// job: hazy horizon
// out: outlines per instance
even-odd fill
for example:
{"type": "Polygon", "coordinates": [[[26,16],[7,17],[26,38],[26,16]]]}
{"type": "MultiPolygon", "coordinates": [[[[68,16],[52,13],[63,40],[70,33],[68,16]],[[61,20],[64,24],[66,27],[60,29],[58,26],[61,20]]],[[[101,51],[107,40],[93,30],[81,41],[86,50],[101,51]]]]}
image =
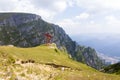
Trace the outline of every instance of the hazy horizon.
{"type": "Polygon", "coordinates": [[[104,35],[101,34],[97,35],[99,34],[95,35],[96,34],[92,35],[78,35],[74,36],[76,35],[72,36],[71,36],[74,41],[76,41],[81,45],[85,46],[89,46],[95,49],[97,50],[95,51],[98,51],[100,53],[107,54],[105,55],[112,56],[116,56],[120,57],[120,48],[119,50],[120,46],[119,43],[120,45],[120,37],[117,36],[120,36],[120,34],[116,34],[109,36],[111,35],[106,35],[102,34],[104,35]]]}

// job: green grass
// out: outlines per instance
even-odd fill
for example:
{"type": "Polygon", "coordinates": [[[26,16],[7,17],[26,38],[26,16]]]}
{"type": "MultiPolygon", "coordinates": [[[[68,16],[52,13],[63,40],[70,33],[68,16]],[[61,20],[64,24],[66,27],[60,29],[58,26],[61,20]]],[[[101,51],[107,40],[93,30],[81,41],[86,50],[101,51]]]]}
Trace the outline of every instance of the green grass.
{"type": "Polygon", "coordinates": [[[19,48],[15,47],[3,46],[0,47],[0,51],[3,53],[10,54],[8,55],[12,55],[17,59],[27,60],[31,59],[35,60],[36,63],[44,63],[42,64],[49,63],[53,63],[57,65],[62,65],[73,68],[82,68],[79,66],[82,66],[87,69],[90,68],[86,66],[86,65],[78,63],[79,62],[76,62],[69,58],[68,54],[63,52],[62,52],[55,47],[56,48],[52,48],[49,46],[43,45],[41,46],[29,48],[19,48]],[[57,53],[56,51],[57,49],[57,53]]]}
{"type": "MultiPolygon", "coordinates": [[[[50,80],[120,80],[120,76],[112,74],[108,74],[102,73],[84,64],[76,62],[69,58],[68,54],[65,52],[61,51],[53,44],[50,46],[42,45],[37,47],[25,48],[14,47],[6,46],[1,46],[0,49],[0,59],[3,63],[7,59],[10,64],[9,64],[12,68],[15,71],[24,70],[24,67],[20,67],[19,65],[14,65],[14,60],[21,60],[25,61],[31,59],[35,61],[34,65],[31,67],[26,67],[27,71],[26,74],[23,75],[22,73],[19,75],[25,76],[29,70],[29,69],[33,70],[31,72],[32,75],[33,73],[39,76],[39,74],[45,74],[43,75],[47,76],[51,73],[56,73],[60,75],[56,75],[50,80]],[[51,70],[41,70],[38,68],[39,64],[44,65],[49,63],[57,65],[65,66],[71,69],[70,70],[60,71],[62,70],[58,68],[54,68],[50,67],[51,70]]],[[[2,62],[1,64],[0,62],[0,72],[4,70],[2,69],[6,69],[5,68],[1,68],[4,66],[2,62]]],[[[51,66],[52,65],[48,65],[47,67],[51,66]]]]}

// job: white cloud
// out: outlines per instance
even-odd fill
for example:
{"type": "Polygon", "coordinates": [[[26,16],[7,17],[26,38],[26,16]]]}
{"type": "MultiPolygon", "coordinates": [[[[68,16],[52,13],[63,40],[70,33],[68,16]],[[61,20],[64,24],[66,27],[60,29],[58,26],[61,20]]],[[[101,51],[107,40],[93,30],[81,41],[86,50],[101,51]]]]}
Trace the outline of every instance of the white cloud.
{"type": "Polygon", "coordinates": [[[91,24],[95,24],[95,21],[91,20],[90,23],[91,24]]]}
{"type": "Polygon", "coordinates": [[[9,12],[7,11],[16,12],[23,12],[34,13],[39,15],[45,20],[54,23],[56,23],[63,27],[68,34],[72,34],[73,35],[77,34],[94,33],[120,33],[120,27],[119,29],[120,23],[120,17],[118,17],[118,16],[120,13],[120,4],[119,6],[120,0],[83,0],[0,0],[0,12],[9,12]],[[64,15],[64,11],[66,12],[64,15]],[[57,20],[55,18],[56,16],[57,20]],[[68,19],[63,19],[66,18],[68,19]],[[59,22],[54,22],[57,21],[59,22]],[[118,15],[116,15],[117,13],[118,15]]]}
{"type": "Polygon", "coordinates": [[[119,28],[120,24],[120,21],[116,18],[113,16],[107,16],[104,18],[106,19],[101,22],[97,22],[93,20],[88,20],[87,22],[87,19],[84,23],[82,20],[79,20],[75,18],[69,19],[65,19],[61,21],[60,21],[56,23],[63,27],[64,30],[68,33],[73,36],[76,35],[82,35],[97,34],[95,35],[100,34],[111,34],[109,35],[114,34],[120,34],[120,26],[119,28]]]}
{"type": "Polygon", "coordinates": [[[67,3],[66,2],[61,0],[62,1],[58,1],[54,2],[53,8],[55,8],[55,11],[60,11],[58,12],[64,11],[67,7],[67,3]]]}
{"type": "Polygon", "coordinates": [[[54,11],[59,12],[63,11],[67,8],[67,4],[66,0],[28,0],[32,2],[30,3],[35,6],[33,7],[39,8],[37,9],[42,8],[43,8],[54,11]]]}
{"type": "Polygon", "coordinates": [[[9,11],[13,9],[14,9],[15,5],[14,3],[17,1],[13,0],[9,1],[11,0],[0,0],[0,12],[5,11],[9,11]]]}
{"type": "Polygon", "coordinates": [[[70,21],[69,22],[65,22],[64,20],[59,21],[58,24],[60,24],[64,22],[66,24],[62,24],[62,25],[66,32],[70,34],[70,35],[74,35],[89,34],[96,34],[96,35],[100,33],[101,35],[101,33],[108,34],[120,34],[120,17],[117,15],[120,14],[120,4],[119,6],[120,0],[91,0],[93,1],[89,0],[74,0],[77,5],[81,11],[79,12],[80,14],[76,16],[73,17],[75,18],[69,18],[70,21]]]}
{"type": "Polygon", "coordinates": [[[70,2],[68,5],[68,0],[0,0],[0,12],[22,12],[33,13],[41,15],[43,19],[48,20],[46,21],[51,21],[55,15],[64,11],[64,9],[65,11],[67,7],[70,6],[72,5],[72,2],[71,5],[70,4],[70,2]]]}
{"type": "Polygon", "coordinates": [[[117,25],[115,26],[120,25],[120,20],[115,17],[116,16],[109,15],[104,17],[106,18],[105,19],[108,24],[113,25],[117,25]]]}
{"type": "Polygon", "coordinates": [[[105,9],[103,8],[111,9],[120,10],[120,4],[119,6],[120,0],[91,0],[93,1],[89,0],[85,1],[87,0],[75,0],[77,5],[81,7],[83,7],[89,9],[105,9]]]}
{"type": "Polygon", "coordinates": [[[55,23],[61,26],[66,32],[67,33],[71,35],[75,34],[79,34],[79,27],[81,23],[79,22],[75,22],[74,20],[70,19],[65,19],[63,20],[55,23]]]}
{"type": "Polygon", "coordinates": [[[30,4],[32,3],[27,0],[25,0],[23,1],[18,2],[17,6],[11,11],[16,12],[21,12],[32,13],[40,15],[42,18],[49,21],[53,19],[53,17],[55,14],[55,12],[47,9],[41,8],[43,7],[37,7],[39,8],[35,7],[33,6],[35,5],[30,4]]]}
{"type": "Polygon", "coordinates": [[[117,9],[118,10],[119,9],[120,11],[120,4],[119,6],[120,0],[100,0],[102,1],[98,1],[102,3],[99,3],[104,7],[113,9],[117,9]]]}
{"type": "Polygon", "coordinates": [[[75,4],[75,0],[66,0],[67,4],[71,7],[74,7],[76,3],[75,4]]]}
{"type": "Polygon", "coordinates": [[[116,18],[115,17],[110,15],[111,16],[106,16],[105,19],[108,20],[116,20],[116,18]]]}
{"type": "Polygon", "coordinates": [[[86,19],[90,17],[90,14],[86,13],[82,13],[78,16],[75,17],[78,19],[86,19]]]}

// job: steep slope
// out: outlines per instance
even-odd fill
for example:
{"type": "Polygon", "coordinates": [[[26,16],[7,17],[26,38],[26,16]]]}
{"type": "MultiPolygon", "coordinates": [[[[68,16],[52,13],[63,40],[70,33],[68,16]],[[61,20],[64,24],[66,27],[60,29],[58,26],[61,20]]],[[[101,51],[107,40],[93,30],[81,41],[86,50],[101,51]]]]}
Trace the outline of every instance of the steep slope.
{"type": "Polygon", "coordinates": [[[80,61],[88,65],[95,65],[91,67],[98,69],[99,69],[105,65],[103,65],[104,61],[103,63],[102,60],[98,57],[96,52],[93,48],[81,46],[78,45],[76,48],[76,53],[74,59],[77,59],[75,60],[80,61]]]}
{"type": "Polygon", "coordinates": [[[120,74],[120,63],[115,63],[117,64],[108,65],[110,66],[105,67],[102,71],[106,73],[109,73],[114,74],[112,73],[116,74],[120,74]]]}
{"type": "Polygon", "coordinates": [[[76,62],[69,58],[68,54],[64,52],[62,52],[54,45],[56,44],[50,44],[52,45],[48,46],[43,45],[35,47],[29,48],[20,48],[12,46],[0,46],[0,61],[1,59],[0,66],[0,80],[120,80],[120,76],[114,75],[111,74],[111,75],[99,72],[92,68],[87,66],[84,64],[76,62]]]}
{"type": "Polygon", "coordinates": [[[95,50],[89,47],[88,48],[84,47],[83,47],[79,45],[68,36],[62,28],[57,25],[52,24],[44,21],[45,20],[42,20],[40,16],[34,14],[20,13],[1,13],[0,16],[0,44],[3,45],[7,45],[11,44],[15,46],[24,47],[32,47],[45,43],[45,39],[44,35],[46,32],[52,34],[53,38],[52,37],[52,42],[56,43],[57,47],[62,50],[66,50],[72,57],[73,58],[78,61],[82,62],[89,65],[89,66],[93,67],[97,69],[101,68],[102,64],[102,62],[98,57],[95,50]]]}

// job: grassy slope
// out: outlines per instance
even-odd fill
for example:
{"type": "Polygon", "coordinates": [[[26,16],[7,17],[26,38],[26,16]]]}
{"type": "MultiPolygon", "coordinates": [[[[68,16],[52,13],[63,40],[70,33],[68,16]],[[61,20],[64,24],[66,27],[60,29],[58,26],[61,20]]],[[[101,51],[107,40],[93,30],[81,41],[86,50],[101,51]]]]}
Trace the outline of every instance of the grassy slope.
{"type": "MultiPolygon", "coordinates": [[[[18,59],[21,60],[27,60],[31,59],[36,61],[35,62],[31,69],[31,74],[34,74],[34,76],[38,74],[38,76],[44,74],[45,79],[42,80],[47,80],[49,79],[47,78],[52,78],[48,80],[119,80],[120,80],[120,77],[116,75],[106,74],[102,73],[97,71],[92,68],[89,67],[84,64],[76,62],[70,59],[68,55],[64,52],[59,51],[56,47],[55,45],[49,46],[42,45],[42,46],[35,47],[31,48],[21,48],[6,46],[1,46],[0,49],[0,61],[1,59],[2,63],[0,63],[0,72],[6,73],[5,72],[9,71],[9,70],[4,70],[3,72],[3,69],[7,69],[2,67],[6,66],[2,64],[7,59],[11,58],[11,57],[16,60],[18,59]],[[61,70],[61,69],[45,65],[47,63],[52,63],[58,65],[66,66],[70,68],[64,71],[61,70]],[[48,77],[46,76],[50,74],[51,73],[55,73],[59,75],[54,75],[54,76],[46,78],[48,77]],[[39,73],[39,66],[43,67],[41,71],[41,73],[39,73]],[[50,68],[50,70],[47,69],[50,68]]],[[[18,66],[14,64],[10,64],[8,65],[10,69],[10,73],[11,72],[17,73],[14,71],[18,71],[18,68],[15,67],[20,67],[21,70],[23,71],[23,70],[27,69],[27,73],[29,69],[29,67],[25,65],[24,66],[23,64],[21,69],[20,65],[18,66]]],[[[5,77],[5,76],[1,74],[0,73],[0,77],[6,78],[5,77]]],[[[26,76],[29,74],[25,73],[27,74],[21,74],[22,76],[26,76]]],[[[31,79],[25,78],[29,80],[35,80],[33,79],[35,78],[31,79]]],[[[15,75],[11,77],[18,76],[14,74],[15,75]]],[[[5,64],[8,64],[9,60],[8,62],[5,64]]],[[[8,69],[8,67],[6,68],[8,69]]]]}

